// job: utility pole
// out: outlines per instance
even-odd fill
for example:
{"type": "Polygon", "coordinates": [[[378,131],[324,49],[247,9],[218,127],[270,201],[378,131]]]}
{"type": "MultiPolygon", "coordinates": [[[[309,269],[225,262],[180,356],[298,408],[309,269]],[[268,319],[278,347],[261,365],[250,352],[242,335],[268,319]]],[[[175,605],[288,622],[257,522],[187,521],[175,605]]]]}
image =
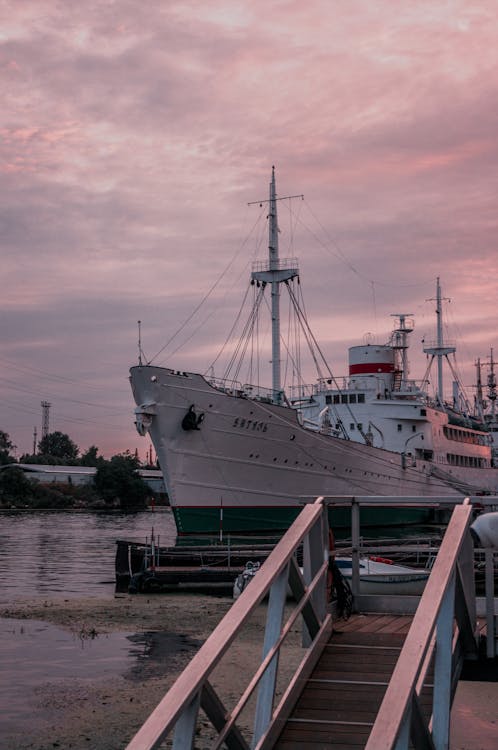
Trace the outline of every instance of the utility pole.
{"type": "Polygon", "coordinates": [[[36,455],[37,445],[37,430],[36,426],[34,426],[33,437],[33,455],[36,455]]]}

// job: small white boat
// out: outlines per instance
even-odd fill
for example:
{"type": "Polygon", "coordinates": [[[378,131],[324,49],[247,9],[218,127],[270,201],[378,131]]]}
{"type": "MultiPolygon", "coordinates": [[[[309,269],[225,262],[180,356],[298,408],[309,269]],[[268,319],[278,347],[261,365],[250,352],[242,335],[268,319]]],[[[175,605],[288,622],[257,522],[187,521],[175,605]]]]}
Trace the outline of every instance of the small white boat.
{"type": "MultiPolygon", "coordinates": [[[[388,559],[374,556],[375,557],[362,557],[359,562],[360,584],[359,594],[385,594],[420,595],[423,591],[428,578],[430,574],[429,570],[420,569],[399,565],[388,559]]],[[[335,561],[342,575],[351,586],[352,572],[352,559],[348,557],[337,557],[335,561]]]]}
{"type": "MultiPolygon", "coordinates": [[[[373,556],[360,558],[360,594],[389,595],[393,594],[410,595],[421,595],[430,574],[430,570],[420,569],[399,565],[386,558],[373,556]]],[[[234,583],[233,594],[235,600],[242,592],[260,568],[260,563],[248,562],[244,571],[238,575],[234,583]]],[[[335,562],[341,574],[351,588],[352,577],[352,557],[336,557],[335,562]]]]}

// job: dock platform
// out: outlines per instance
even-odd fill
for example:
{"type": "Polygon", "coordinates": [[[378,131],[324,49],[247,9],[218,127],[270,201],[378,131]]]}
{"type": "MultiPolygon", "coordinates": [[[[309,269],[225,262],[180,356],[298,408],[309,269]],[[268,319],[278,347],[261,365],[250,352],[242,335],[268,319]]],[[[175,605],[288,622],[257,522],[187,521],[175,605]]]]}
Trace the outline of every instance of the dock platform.
{"type": "MultiPolygon", "coordinates": [[[[412,616],[368,615],[355,614],[347,621],[337,622],[315,668],[307,682],[274,747],[278,750],[299,750],[328,747],[332,750],[354,750],[365,747],[412,621],[412,616]]],[[[422,709],[428,720],[432,707],[432,685],[429,672],[429,681],[422,691],[421,698],[422,709]]]]}

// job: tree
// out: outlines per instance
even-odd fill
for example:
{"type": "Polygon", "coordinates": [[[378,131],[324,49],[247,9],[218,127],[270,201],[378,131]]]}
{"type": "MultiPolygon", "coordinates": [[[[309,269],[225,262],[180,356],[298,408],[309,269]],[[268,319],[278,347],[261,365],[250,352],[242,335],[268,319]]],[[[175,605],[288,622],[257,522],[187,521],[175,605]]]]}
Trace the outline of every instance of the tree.
{"type": "Polygon", "coordinates": [[[118,502],[122,509],[141,508],[145,507],[147,499],[151,493],[148,486],[141,478],[138,473],[138,461],[129,454],[120,454],[115,456],[98,468],[94,480],[95,487],[99,495],[109,504],[118,502]]]}
{"type": "Polygon", "coordinates": [[[77,445],[71,439],[67,434],[56,431],[47,435],[40,440],[38,447],[38,453],[45,456],[51,456],[65,462],[75,461],[77,459],[79,450],[77,445]]]}
{"type": "Polygon", "coordinates": [[[82,455],[80,459],[80,463],[82,466],[95,467],[101,466],[104,462],[105,464],[105,460],[102,456],[98,456],[98,447],[92,444],[82,455]]]}
{"type": "Polygon", "coordinates": [[[12,502],[25,501],[33,496],[33,486],[30,480],[25,475],[24,471],[17,466],[14,466],[3,469],[0,473],[0,498],[5,502],[12,502]]]}
{"type": "Polygon", "coordinates": [[[14,448],[14,446],[10,439],[10,436],[5,432],[0,430],[0,464],[7,464],[13,462],[15,459],[10,455],[10,451],[14,448]]]}

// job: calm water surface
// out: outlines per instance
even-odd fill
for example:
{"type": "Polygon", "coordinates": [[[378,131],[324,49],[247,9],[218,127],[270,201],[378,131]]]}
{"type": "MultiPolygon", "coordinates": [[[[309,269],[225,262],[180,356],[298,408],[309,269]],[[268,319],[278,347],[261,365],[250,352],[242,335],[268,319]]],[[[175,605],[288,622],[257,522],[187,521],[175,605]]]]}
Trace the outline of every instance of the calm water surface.
{"type": "Polygon", "coordinates": [[[150,535],[153,526],[156,539],[159,534],[161,545],[175,545],[176,529],[170,509],[166,508],[153,512],[147,511],[134,514],[75,512],[66,511],[0,512],[0,591],[3,599],[28,598],[39,595],[48,597],[107,596],[114,591],[114,572],[116,539],[129,539],[143,542],[150,535]]]}
{"type": "MultiPolygon", "coordinates": [[[[0,591],[3,602],[44,596],[48,598],[101,597],[113,595],[115,586],[114,574],[116,539],[122,538],[144,542],[153,527],[162,544],[175,545],[176,531],[172,515],[168,508],[135,514],[72,512],[68,511],[0,512],[0,591]]],[[[136,660],[148,657],[151,639],[170,638],[164,650],[169,653],[185,646],[180,633],[176,639],[169,634],[143,633],[139,634],[121,633],[101,634],[93,638],[83,638],[46,622],[0,618],[0,660],[2,675],[0,682],[0,749],[15,750],[15,742],[10,736],[27,728],[31,731],[47,726],[48,716],[47,709],[40,705],[40,695],[48,685],[56,685],[65,680],[84,679],[124,673],[132,668],[136,660]]]]}

